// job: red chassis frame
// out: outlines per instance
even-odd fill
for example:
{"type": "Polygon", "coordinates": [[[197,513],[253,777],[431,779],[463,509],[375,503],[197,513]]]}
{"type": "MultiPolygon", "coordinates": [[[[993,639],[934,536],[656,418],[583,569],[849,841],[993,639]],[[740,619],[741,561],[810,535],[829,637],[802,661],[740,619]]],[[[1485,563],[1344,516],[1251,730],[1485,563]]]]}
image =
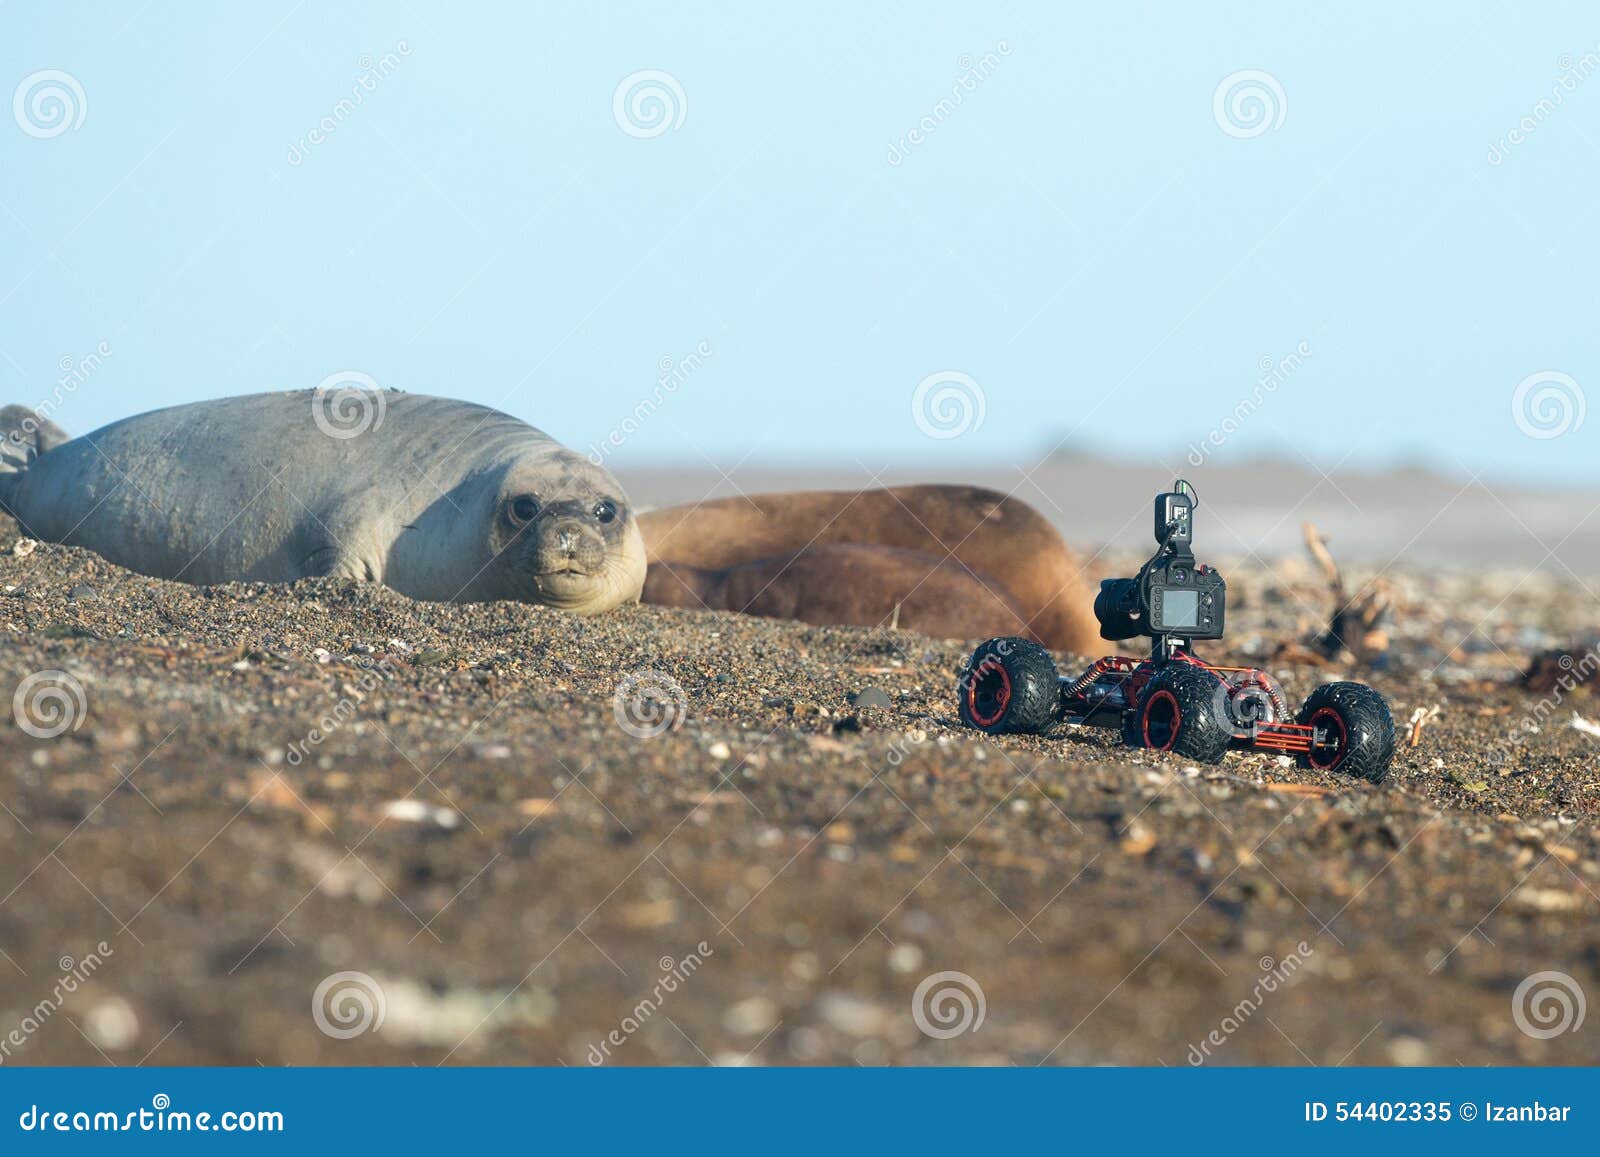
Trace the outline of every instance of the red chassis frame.
{"type": "MultiPolygon", "coordinates": [[[[1210,665],[1181,650],[1164,661],[1116,655],[1099,658],[1075,678],[1060,677],[1060,722],[1120,728],[1124,713],[1140,704],[1147,684],[1163,664],[1184,663],[1205,670],[1233,689],[1231,695],[1254,686],[1272,703],[1277,720],[1251,724],[1241,733],[1237,731],[1230,746],[1304,757],[1316,763],[1317,726],[1286,721],[1289,711],[1281,690],[1266,672],[1256,668],[1210,665]]],[[[970,699],[976,692],[977,680],[971,680],[966,691],[970,699]]]]}

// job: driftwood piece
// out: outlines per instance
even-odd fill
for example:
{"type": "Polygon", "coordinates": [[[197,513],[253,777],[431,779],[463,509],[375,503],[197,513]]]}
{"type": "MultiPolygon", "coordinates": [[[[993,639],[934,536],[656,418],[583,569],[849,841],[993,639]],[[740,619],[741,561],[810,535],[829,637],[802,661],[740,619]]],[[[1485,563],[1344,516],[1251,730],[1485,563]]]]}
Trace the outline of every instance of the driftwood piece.
{"type": "Polygon", "coordinates": [[[1423,730],[1428,723],[1439,717],[1441,710],[1440,705],[1434,705],[1430,708],[1417,707],[1413,712],[1409,721],[1409,729],[1408,746],[1414,749],[1420,745],[1423,730]]]}
{"type": "Polygon", "coordinates": [[[1600,640],[1576,641],[1565,649],[1543,651],[1533,657],[1521,680],[1522,689],[1539,694],[1550,694],[1559,690],[1564,693],[1580,686],[1589,686],[1600,674],[1600,640]]]}
{"type": "Polygon", "coordinates": [[[1305,521],[1302,528],[1308,550],[1328,581],[1334,604],[1328,627],[1315,641],[1315,645],[1330,659],[1348,656],[1369,666],[1378,667],[1385,665],[1390,644],[1389,625],[1392,606],[1390,585],[1380,577],[1372,579],[1352,597],[1348,595],[1343,574],[1328,548],[1325,539],[1311,521],[1305,521]]]}

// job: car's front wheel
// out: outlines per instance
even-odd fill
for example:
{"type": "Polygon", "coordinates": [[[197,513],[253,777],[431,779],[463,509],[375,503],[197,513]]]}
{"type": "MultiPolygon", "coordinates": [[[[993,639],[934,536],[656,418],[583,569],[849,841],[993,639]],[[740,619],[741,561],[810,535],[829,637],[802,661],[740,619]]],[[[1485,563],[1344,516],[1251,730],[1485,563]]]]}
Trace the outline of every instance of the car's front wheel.
{"type": "Polygon", "coordinates": [[[1352,682],[1335,682],[1318,687],[1307,699],[1296,721],[1314,728],[1311,750],[1301,757],[1302,765],[1320,770],[1335,771],[1379,783],[1386,777],[1395,746],[1395,728],[1390,708],[1382,696],[1366,685],[1352,682]]]}
{"type": "Polygon", "coordinates": [[[1227,697],[1217,676],[1202,668],[1177,664],[1160,669],[1150,680],[1135,706],[1124,715],[1124,739],[1127,745],[1178,754],[1199,762],[1214,763],[1221,761],[1234,735],[1233,721],[1226,716],[1227,697]]]}

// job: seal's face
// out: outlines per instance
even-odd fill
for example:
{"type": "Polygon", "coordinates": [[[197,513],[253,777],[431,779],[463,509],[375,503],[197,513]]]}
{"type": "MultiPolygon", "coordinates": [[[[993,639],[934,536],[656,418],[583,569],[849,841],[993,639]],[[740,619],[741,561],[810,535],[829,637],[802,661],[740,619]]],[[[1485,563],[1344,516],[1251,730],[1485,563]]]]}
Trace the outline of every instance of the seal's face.
{"type": "Polygon", "coordinates": [[[580,456],[564,453],[535,473],[510,472],[496,502],[492,539],[495,552],[504,562],[503,574],[512,596],[585,614],[598,613],[624,603],[638,601],[646,570],[644,545],[631,510],[614,477],[580,456]]]}

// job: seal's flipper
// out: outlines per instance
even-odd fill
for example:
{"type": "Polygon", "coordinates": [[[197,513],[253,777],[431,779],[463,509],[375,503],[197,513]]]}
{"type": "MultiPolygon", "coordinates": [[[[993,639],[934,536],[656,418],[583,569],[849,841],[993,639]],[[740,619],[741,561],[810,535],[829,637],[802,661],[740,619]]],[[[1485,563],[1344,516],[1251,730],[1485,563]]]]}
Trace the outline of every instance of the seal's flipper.
{"type": "Polygon", "coordinates": [[[70,440],[70,435],[53,422],[23,405],[8,405],[0,408],[0,508],[12,512],[7,499],[23,472],[41,455],[70,440]]]}
{"type": "Polygon", "coordinates": [[[324,577],[345,578],[368,582],[377,582],[379,578],[372,566],[338,545],[320,547],[298,563],[298,578],[324,577]]]}

